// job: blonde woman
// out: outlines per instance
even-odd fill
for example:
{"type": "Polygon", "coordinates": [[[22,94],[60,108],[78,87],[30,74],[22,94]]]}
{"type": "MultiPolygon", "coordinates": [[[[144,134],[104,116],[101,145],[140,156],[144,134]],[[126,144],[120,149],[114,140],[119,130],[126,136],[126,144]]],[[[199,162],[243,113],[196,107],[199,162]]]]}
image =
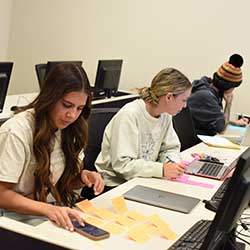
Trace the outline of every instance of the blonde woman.
{"type": "Polygon", "coordinates": [[[187,77],[177,70],[172,68],[166,68],[159,72],[153,79],[150,87],[146,87],[139,89],[139,94],[141,98],[125,105],[113,118],[107,126],[104,133],[102,147],[101,151],[95,163],[97,169],[104,179],[106,185],[105,190],[112,188],[126,181],[135,177],[161,177],[174,178],[182,176],[185,170],[185,166],[180,163],[180,143],[172,125],[172,117],[186,107],[186,103],[191,91],[191,84],[187,77]]]}

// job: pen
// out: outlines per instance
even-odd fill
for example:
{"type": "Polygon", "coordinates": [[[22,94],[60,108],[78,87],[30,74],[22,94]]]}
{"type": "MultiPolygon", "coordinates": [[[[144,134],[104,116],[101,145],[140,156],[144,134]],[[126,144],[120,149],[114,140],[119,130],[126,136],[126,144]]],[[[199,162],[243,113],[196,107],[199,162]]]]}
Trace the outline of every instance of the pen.
{"type": "Polygon", "coordinates": [[[170,158],[168,157],[170,156],[166,156],[166,158],[169,162],[174,163],[176,162],[174,161],[170,158]]]}

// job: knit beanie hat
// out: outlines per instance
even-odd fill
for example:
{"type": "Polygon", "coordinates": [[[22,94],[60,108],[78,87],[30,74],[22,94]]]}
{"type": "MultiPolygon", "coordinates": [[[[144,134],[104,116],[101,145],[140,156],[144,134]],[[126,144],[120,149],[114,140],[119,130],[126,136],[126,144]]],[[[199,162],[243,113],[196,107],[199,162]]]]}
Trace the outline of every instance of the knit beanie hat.
{"type": "Polygon", "coordinates": [[[230,56],[229,61],[221,65],[218,70],[214,73],[213,78],[213,82],[214,86],[218,88],[219,90],[223,92],[232,88],[238,87],[241,84],[242,80],[242,72],[240,67],[243,65],[243,59],[240,55],[236,54],[232,54],[234,55],[230,56]]]}

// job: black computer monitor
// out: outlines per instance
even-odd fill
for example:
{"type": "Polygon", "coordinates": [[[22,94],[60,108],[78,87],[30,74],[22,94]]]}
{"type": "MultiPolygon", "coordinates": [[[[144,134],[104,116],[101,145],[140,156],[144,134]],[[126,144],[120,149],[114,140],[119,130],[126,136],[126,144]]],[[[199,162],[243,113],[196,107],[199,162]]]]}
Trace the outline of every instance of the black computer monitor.
{"type": "Polygon", "coordinates": [[[8,88],[10,79],[13,66],[13,62],[0,62],[0,112],[2,112],[8,88]]]}
{"type": "Polygon", "coordinates": [[[77,64],[81,66],[82,65],[82,61],[78,60],[74,61],[48,61],[47,64],[36,64],[35,67],[38,80],[40,88],[41,88],[42,85],[48,74],[51,70],[54,67],[59,64],[66,63],[73,63],[77,64]]]}
{"type": "Polygon", "coordinates": [[[250,148],[248,148],[239,158],[234,172],[228,185],[228,187],[217,210],[214,220],[213,220],[205,239],[200,249],[201,250],[206,250],[237,249],[232,246],[235,242],[235,235],[234,235],[237,224],[236,224],[240,217],[243,211],[248,205],[250,198],[250,148]]]}
{"type": "Polygon", "coordinates": [[[98,63],[97,71],[96,75],[94,91],[94,95],[98,96],[99,95],[103,94],[108,98],[115,95],[118,89],[121,71],[123,61],[119,59],[120,60],[116,59],[117,60],[99,60],[98,63]]]}

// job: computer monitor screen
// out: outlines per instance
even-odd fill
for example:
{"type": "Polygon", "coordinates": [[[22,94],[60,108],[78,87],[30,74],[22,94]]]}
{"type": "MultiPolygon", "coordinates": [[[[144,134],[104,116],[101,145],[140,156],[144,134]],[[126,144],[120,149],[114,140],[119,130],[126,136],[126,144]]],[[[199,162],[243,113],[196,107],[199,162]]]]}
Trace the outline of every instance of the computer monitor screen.
{"type": "Polygon", "coordinates": [[[48,61],[47,64],[36,64],[35,67],[38,80],[40,88],[41,88],[42,85],[48,74],[51,70],[54,67],[59,64],[66,63],[73,63],[77,64],[81,66],[82,65],[82,61],[78,60],[80,61],[48,61]]]}
{"type": "Polygon", "coordinates": [[[116,93],[118,89],[121,71],[122,65],[123,60],[119,60],[115,59],[117,60],[99,60],[98,63],[97,71],[96,75],[94,91],[94,95],[99,95],[103,92],[105,96],[109,98],[110,97],[116,93]]]}
{"type": "Polygon", "coordinates": [[[248,205],[250,198],[250,147],[239,157],[233,176],[232,176],[227,189],[217,210],[214,220],[213,220],[205,239],[200,249],[203,250],[232,249],[226,247],[235,243],[234,240],[234,231],[238,224],[236,224],[244,210],[248,205]]]}
{"type": "Polygon", "coordinates": [[[0,112],[2,112],[7,92],[10,79],[13,65],[13,62],[0,62],[0,112]]]}

